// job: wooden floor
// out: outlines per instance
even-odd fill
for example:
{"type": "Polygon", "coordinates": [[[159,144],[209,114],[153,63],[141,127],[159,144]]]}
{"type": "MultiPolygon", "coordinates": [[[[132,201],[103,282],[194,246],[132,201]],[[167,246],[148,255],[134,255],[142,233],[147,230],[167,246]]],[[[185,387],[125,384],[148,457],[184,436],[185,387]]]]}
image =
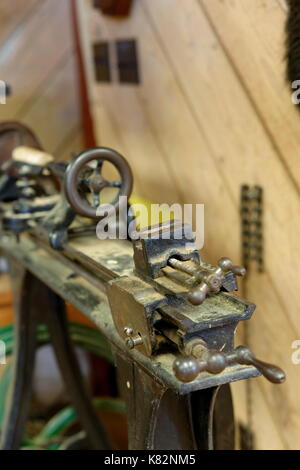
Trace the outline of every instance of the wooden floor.
{"type": "Polygon", "coordinates": [[[9,120],[18,120],[30,126],[40,139],[46,150],[59,158],[69,158],[71,152],[82,151],[82,142],[81,119],[79,105],[77,65],[74,48],[74,40],[71,17],[71,0],[0,0],[0,79],[5,81],[12,87],[12,96],[8,98],[6,105],[0,105],[0,121],[9,120]]]}
{"type": "MultiPolygon", "coordinates": [[[[265,273],[251,272],[246,287],[247,297],[258,305],[257,310],[249,326],[249,342],[258,357],[281,365],[287,371],[287,382],[281,386],[272,385],[262,378],[251,381],[251,400],[247,400],[248,411],[240,412],[240,417],[253,427],[257,449],[300,449],[300,407],[299,402],[300,368],[291,362],[292,342],[300,337],[299,259],[300,209],[300,115],[291,102],[291,91],[285,81],[284,32],[287,11],[285,0],[161,0],[135,0],[130,17],[116,20],[93,9],[91,0],[78,0],[92,107],[98,143],[116,148],[126,156],[132,165],[135,178],[135,192],[155,202],[205,203],[205,244],[203,256],[213,262],[225,254],[240,261],[240,224],[239,205],[241,184],[261,184],[265,195],[264,237],[265,241],[265,273]],[[116,39],[134,39],[138,41],[141,82],[140,86],[95,83],[90,46],[100,40],[110,40],[112,48],[116,39]]],[[[238,410],[245,390],[239,386],[238,410]]]]}

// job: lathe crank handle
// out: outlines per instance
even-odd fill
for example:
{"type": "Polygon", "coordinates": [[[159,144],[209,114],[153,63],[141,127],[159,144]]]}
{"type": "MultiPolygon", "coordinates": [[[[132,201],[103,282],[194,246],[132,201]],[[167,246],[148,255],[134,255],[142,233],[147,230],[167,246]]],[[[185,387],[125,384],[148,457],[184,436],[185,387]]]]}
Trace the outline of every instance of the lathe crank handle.
{"type": "Polygon", "coordinates": [[[168,262],[169,265],[178,270],[194,276],[200,283],[189,292],[187,297],[190,303],[197,306],[203,303],[209,293],[216,293],[220,291],[222,286],[222,279],[226,273],[232,273],[238,276],[244,276],[246,272],[245,267],[234,265],[231,259],[226,257],[224,257],[218,260],[218,266],[212,270],[208,271],[204,269],[199,269],[199,266],[192,267],[186,264],[186,263],[175,258],[170,258],[168,262]]]}
{"type": "Polygon", "coordinates": [[[228,366],[234,364],[252,365],[266,378],[272,383],[277,384],[284,382],[285,378],[285,374],[282,369],[274,365],[258,360],[253,354],[250,349],[244,346],[239,346],[233,352],[225,353],[219,351],[206,349],[202,344],[199,351],[199,345],[197,355],[197,346],[192,348],[191,355],[179,357],[174,361],[173,368],[176,377],[183,382],[189,382],[194,380],[200,372],[206,371],[212,374],[219,374],[228,366]]]}

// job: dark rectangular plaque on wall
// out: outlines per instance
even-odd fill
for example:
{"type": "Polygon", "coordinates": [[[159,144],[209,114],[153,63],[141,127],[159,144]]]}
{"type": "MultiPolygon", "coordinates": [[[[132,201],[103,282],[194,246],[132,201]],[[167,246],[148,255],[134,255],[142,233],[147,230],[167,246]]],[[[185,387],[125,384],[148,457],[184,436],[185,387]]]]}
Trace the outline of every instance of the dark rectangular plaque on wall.
{"type": "Polygon", "coordinates": [[[129,14],[132,3],[132,0],[94,0],[94,6],[95,8],[99,8],[102,12],[104,14],[115,16],[126,16],[129,14]]]}
{"type": "Polygon", "coordinates": [[[117,54],[117,61],[119,77],[119,81],[122,83],[127,83],[136,84],[140,83],[139,69],[138,65],[137,50],[137,44],[135,40],[121,40],[116,42],[117,54]]]}
{"type": "Polygon", "coordinates": [[[94,44],[93,47],[94,61],[96,81],[99,82],[110,82],[111,80],[110,64],[109,51],[109,42],[100,42],[94,44]]]}

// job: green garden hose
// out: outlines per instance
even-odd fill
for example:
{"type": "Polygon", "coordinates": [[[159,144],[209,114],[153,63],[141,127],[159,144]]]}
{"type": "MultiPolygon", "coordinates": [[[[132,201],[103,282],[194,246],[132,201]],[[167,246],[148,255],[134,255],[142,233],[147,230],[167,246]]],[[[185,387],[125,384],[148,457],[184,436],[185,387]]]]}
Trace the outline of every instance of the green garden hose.
{"type": "MultiPolygon", "coordinates": [[[[62,446],[63,434],[77,421],[77,411],[72,407],[66,407],[55,415],[50,420],[36,437],[30,440],[25,438],[22,447],[28,449],[38,448],[51,449],[58,449],[62,446]]],[[[99,331],[88,326],[77,323],[69,322],[69,329],[70,335],[74,344],[107,360],[108,362],[113,363],[113,358],[109,344],[99,331]]],[[[8,364],[3,373],[0,382],[0,429],[4,418],[5,400],[12,375],[12,364],[8,364]]],[[[114,411],[123,414],[125,413],[125,404],[118,399],[100,397],[93,400],[94,405],[98,410],[102,409],[114,411]]],[[[5,342],[7,358],[12,354],[14,347],[14,327],[10,325],[0,328],[0,340],[5,342]]],[[[37,342],[39,347],[48,343],[50,339],[46,326],[40,325],[37,329],[37,342]]]]}
{"type": "MultiPolygon", "coordinates": [[[[74,408],[69,406],[60,411],[54,416],[48,422],[42,430],[32,441],[34,445],[40,446],[55,440],[61,436],[76,422],[77,418],[77,413],[74,408]]],[[[98,410],[102,409],[117,412],[121,414],[125,414],[125,405],[121,400],[117,399],[103,397],[93,399],[94,406],[98,410]]]]}

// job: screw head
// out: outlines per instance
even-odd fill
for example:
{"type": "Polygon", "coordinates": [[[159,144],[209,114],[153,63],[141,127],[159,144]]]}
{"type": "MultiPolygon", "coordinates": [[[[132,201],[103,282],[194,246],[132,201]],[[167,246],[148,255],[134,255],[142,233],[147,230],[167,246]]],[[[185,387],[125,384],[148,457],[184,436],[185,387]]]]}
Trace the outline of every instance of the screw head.
{"type": "Polygon", "coordinates": [[[225,272],[230,270],[232,268],[233,264],[231,259],[226,257],[223,257],[219,259],[218,264],[221,269],[225,272]]]}
{"type": "Polygon", "coordinates": [[[124,330],[124,334],[125,332],[126,336],[131,336],[133,333],[133,329],[129,327],[125,327],[124,330]]]}

